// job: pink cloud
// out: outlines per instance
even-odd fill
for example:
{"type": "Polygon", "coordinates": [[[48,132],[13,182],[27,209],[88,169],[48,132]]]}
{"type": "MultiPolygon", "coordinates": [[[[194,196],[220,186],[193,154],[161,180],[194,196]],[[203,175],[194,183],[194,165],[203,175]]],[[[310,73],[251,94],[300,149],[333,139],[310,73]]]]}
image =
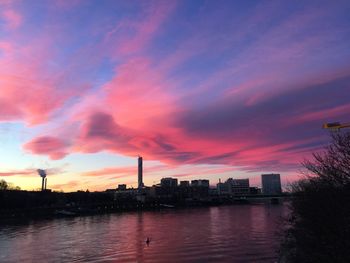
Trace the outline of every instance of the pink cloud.
{"type": "Polygon", "coordinates": [[[137,129],[148,124],[152,120],[162,118],[165,114],[170,112],[173,108],[173,97],[169,92],[169,86],[171,86],[166,79],[153,70],[151,61],[145,58],[138,58],[136,59],[132,59],[117,69],[118,71],[117,75],[111,81],[105,85],[105,89],[107,96],[107,103],[109,106],[111,111],[121,125],[129,126],[137,129]]]}
{"type": "Polygon", "coordinates": [[[349,112],[350,112],[350,105],[342,105],[334,107],[318,111],[310,112],[303,114],[305,115],[295,117],[295,118],[288,120],[289,124],[292,123],[301,124],[299,123],[304,123],[317,120],[328,122],[332,122],[340,116],[344,115],[349,112]]]}
{"type": "Polygon", "coordinates": [[[13,30],[17,28],[22,24],[22,19],[23,21],[21,14],[16,11],[12,9],[7,9],[2,12],[2,16],[5,22],[6,26],[7,29],[12,30],[13,30]]]}
{"type": "MultiPolygon", "coordinates": [[[[99,170],[90,171],[82,173],[81,175],[84,176],[113,176],[112,178],[126,177],[135,176],[137,175],[137,167],[135,166],[127,166],[123,167],[106,167],[99,170]]],[[[146,166],[145,169],[145,174],[162,171],[163,171],[170,168],[169,167],[165,165],[155,165],[151,166],[146,166]]]]}
{"type": "MultiPolygon", "coordinates": [[[[106,107],[105,112],[97,111],[92,107],[89,113],[89,107],[85,108],[89,114],[79,115],[78,120],[81,124],[76,137],[72,138],[72,152],[97,152],[105,150],[131,156],[142,154],[147,160],[160,160],[172,165],[209,163],[210,164],[225,164],[239,167],[243,170],[250,171],[272,170],[279,169],[285,171],[295,170],[302,159],[321,146],[319,142],[323,140],[324,136],[305,137],[300,139],[288,138],[291,128],[283,126],[283,121],[274,115],[270,116],[268,111],[260,109],[257,104],[245,109],[232,116],[238,119],[239,127],[235,127],[235,119],[231,118],[225,121],[225,113],[231,112],[229,101],[223,100],[222,103],[197,114],[193,112],[183,113],[176,108],[176,103],[171,103],[172,100],[162,100],[154,102],[148,93],[154,89],[154,94],[164,93],[164,99],[168,93],[140,78],[132,79],[131,66],[119,71],[119,75],[106,85],[106,107]],[[173,113],[188,115],[190,119],[177,127],[170,120],[173,113]],[[247,114],[247,120],[250,120],[251,111],[258,120],[253,123],[246,123],[243,115],[247,114]],[[194,133],[184,129],[192,126],[199,130],[194,133]],[[165,103],[163,107],[152,107],[153,103],[165,103]],[[224,128],[229,130],[228,134],[220,134],[224,128]],[[125,87],[126,90],[119,91],[118,87],[125,87]],[[282,139],[278,139],[277,135],[286,136],[282,139]],[[222,122],[217,123],[216,118],[221,118],[222,122]],[[226,111],[223,115],[221,112],[221,107],[226,111]],[[199,119],[199,127],[195,126],[199,119]],[[221,129],[214,129],[214,127],[221,127],[221,129]]],[[[288,107],[290,93],[288,93],[283,97],[278,99],[280,104],[283,98],[288,113],[294,110],[300,111],[299,103],[288,107]]],[[[114,169],[96,173],[98,174],[119,173],[114,169]]],[[[336,115],[348,108],[333,109],[333,115],[336,115]]],[[[307,92],[311,93],[306,88],[295,90],[296,94],[307,92]]],[[[136,63],[135,68],[141,64],[140,68],[148,70],[142,63],[136,63]]],[[[149,82],[156,83],[160,80],[156,77],[149,82]]],[[[175,174],[189,175],[189,172],[175,174]]],[[[60,147],[56,148],[60,157],[60,147]]],[[[51,153],[46,148],[43,152],[51,153]]],[[[274,105],[272,97],[270,105],[274,105]]],[[[311,114],[308,108],[306,114],[311,114]]],[[[294,130],[294,135],[299,130],[294,130]]],[[[304,100],[308,101],[307,95],[304,100]]]]}
{"type": "MultiPolygon", "coordinates": [[[[181,43],[169,54],[162,55],[161,61],[152,58],[155,48],[151,53],[147,52],[153,41],[162,31],[162,27],[172,14],[175,5],[151,4],[137,19],[126,19],[118,22],[116,27],[104,34],[104,42],[97,45],[99,53],[90,60],[85,59],[90,49],[83,49],[76,58],[76,62],[58,77],[41,78],[40,72],[51,58],[49,54],[32,63],[35,70],[30,70],[31,61],[25,61],[26,67],[22,67],[18,60],[12,68],[20,71],[21,76],[36,76],[32,79],[21,79],[11,80],[11,73],[3,77],[5,95],[0,96],[0,101],[7,106],[0,110],[3,120],[14,119],[24,119],[33,123],[45,121],[68,100],[76,95],[81,95],[79,106],[66,109],[70,128],[62,127],[56,138],[50,138],[47,148],[41,146],[42,137],[34,138],[24,147],[37,154],[47,154],[55,160],[72,152],[87,153],[105,151],[131,156],[142,155],[149,160],[159,160],[170,165],[179,166],[185,164],[222,164],[239,167],[245,171],[273,170],[278,168],[287,171],[296,169],[301,159],[320,146],[324,139],[317,123],[323,115],[333,119],[349,109],[344,100],[340,109],[336,103],[343,98],[337,94],[346,94],[343,82],[347,82],[348,72],[341,74],[337,70],[317,68],[320,63],[314,57],[327,53],[333,35],[319,30],[307,31],[308,25],[316,22],[327,10],[312,12],[306,10],[292,14],[262,33],[255,32],[264,21],[270,22],[274,9],[264,8],[262,14],[259,7],[242,27],[229,27],[230,31],[216,32],[220,25],[206,15],[201,17],[201,23],[185,28],[184,32],[190,33],[187,40],[181,43]],[[80,90],[73,94],[66,92],[58,92],[58,85],[70,71],[76,71],[86,60],[97,65],[100,61],[99,52],[119,64],[111,66],[113,70],[107,82],[92,94],[86,95],[80,90]],[[199,65],[202,57],[222,65],[211,72],[209,62],[199,65]],[[222,57],[227,56],[235,43],[239,49],[232,51],[233,55],[222,61],[222,57]],[[26,86],[38,89],[34,94],[24,91],[26,86]],[[189,59],[193,59],[188,67],[179,67],[189,59]],[[309,126],[301,125],[294,127],[299,122],[307,122],[309,126]],[[69,137],[69,148],[63,139],[69,137]],[[196,67],[208,70],[201,73],[196,67]],[[251,35],[257,36],[252,44],[251,35]],[[181,71],[181,76],[171,73],[181,71]],[[332,95],[333,83],[335,91],[332,95]]],[[[95,176],[130,174],[130,170],[107,168],[101,171],[95,171],[95,176]]],[[[211,18],[220,18],[227,10],[221,10],[211,18]]],[[[179,175],[189,175],[195,171],[175,172],[179,175]]],[[[210,174],[214,171],[200,171],[204,174],[210,174]]],[[[244,15],[238,22],[247,21],[244,15]]]]}
{"type": "Polygon", "coordinates": [[[6,54],[11,53],[9,52],[13,51],[13,48],[10,42],[6,41],[0,41],[0,50],[6,54]]]}
{"type": "Polygon", "coordinates": [[[65,78],[60,71],[54,71],[49,66],[55,53],[52,47],[53,38],[48,38],[44,33],[37,39],[23,44],[8,40],[0,42],[0,51],[2,51],[0,62],[0,85],[1,89],[0,98],[0,121],[12,121],[20,120],[32,125],[47,122],[51,119],[53,113],[60,108],[71,98],[86,90],[87,86],[82,83],[71,83],[69,88],[66,87],[65,78]]]}
{"type": "Polygon", "coordinates": [[[37,176],[37,173],[35,169],[25,169],[23,170],[11,170],[4,172],[0,172],[0,177],[3,176],[5,177],[10,176],[37,176]]]}
{"type": "Polygon", "coordinates": [[[47,155],[53,160],[57,160],[62,158],[68,154],[68,146],[66,142],[61,139],[55,137],[47,136],[42,136],[40,137],[34,138],[34,139],[27,143],[23,146],[24,148],[25,149],[35,154],[43,155],[47,155]]]}
{"type": "Polygon", "coordinates": [[[86,172],[81,175],[84,176],[107,176],[112,175],[120,177],[125,176],[129,176],[137,174],[137,168],[135,167],[107,167],[100,170],[86,172]]]}
{"type": "MultiPolygon", "coordinates": [[[[47,121],[52,111],[62,106],[66,99],[78,91],[61,91],[57,90],[55,85],[53,82],[41,79],[40,78],[36,79],[35,76],[36,73],[28,68],[29,72],[24,73],[25,75],[18,76],[10,75],[12,73],[6,73],[4,72],[0,73],[0,82],[1,88],[0,101],[2,102],[0,110],[1,113],[0,120],[16,120],[21,119],[26,120],[31,124],[36,124],[47,121]]],[[[3,68],[1,61],[0,63],[0,68],[3,68]]],[[[22,68],[19,64],[17,70],[22,68]]],[[[23,70],[27,71],[24,67],[23,70]]]]}
{"type": "Polygon", "coordinates": [[[115,41],[119,43],[115,51],[115,56],[117,57],[121,55],[128,55],[139,52],[147,46],[155,35],[160,31],[162,25],[171,14],[174,10],[176,6],[176,2],[169,2],[165,3],[159,2],[155,2],[147,5],[145,9],[142,12],[142,14],[138,20],[131,20],[133,21],[124,20],[120,22],[116,25],[114,29],[110,30],[106,35],[106,41],[115,41]]]}

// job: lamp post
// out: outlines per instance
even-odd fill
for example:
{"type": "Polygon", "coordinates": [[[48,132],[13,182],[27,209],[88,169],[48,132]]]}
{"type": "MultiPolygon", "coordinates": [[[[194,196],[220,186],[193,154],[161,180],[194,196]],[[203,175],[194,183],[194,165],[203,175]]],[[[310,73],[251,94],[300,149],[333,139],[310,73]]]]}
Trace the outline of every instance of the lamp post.
{"type": "Polygon", "coordinates": [[[333,122],[331,123],[327,123],[323,124],[323,127],[324,129],[339,130],[343,128],[350,128],[350,123],[343,123],[337,122],[333,122]]]}

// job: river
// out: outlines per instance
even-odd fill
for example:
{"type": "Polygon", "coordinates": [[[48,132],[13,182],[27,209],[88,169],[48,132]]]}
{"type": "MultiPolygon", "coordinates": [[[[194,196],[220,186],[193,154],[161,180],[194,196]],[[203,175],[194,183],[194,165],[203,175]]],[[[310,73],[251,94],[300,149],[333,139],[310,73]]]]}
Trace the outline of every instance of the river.
{"type": "Polygon", "coordinates": [[[287,207],[283,205],[236,205],[215,207],[157,211],[136,212],[68,218],[34,221],[17,224],[0,225],[0,262],[276,262],[278,249],[281,237],[278,233],[280,228],[280,217],[287,214],[287,207]],[[145,241],[148,236],[151,241],[148,246],[145,241]]]}

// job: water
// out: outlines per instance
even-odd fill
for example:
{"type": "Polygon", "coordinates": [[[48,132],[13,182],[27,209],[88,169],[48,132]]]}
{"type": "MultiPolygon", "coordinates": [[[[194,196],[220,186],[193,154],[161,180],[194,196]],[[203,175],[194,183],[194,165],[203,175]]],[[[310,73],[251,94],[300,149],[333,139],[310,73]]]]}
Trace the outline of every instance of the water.
{"type": "Polygon", "coordinates": [[[169,210],[158,212],[136,212],[50,220],[44,220],[18,225],[0,225],[0,262],[276,262],[278,248],[280,240],[280,235],[276,235],[280,226],[278,222],[281,216],[285,215],[287,208],[283,206],[253,205],[243,205],[177,210],[169,210]],[[148,247],[145,241],[148,236],[152,239],[148,247]]]}

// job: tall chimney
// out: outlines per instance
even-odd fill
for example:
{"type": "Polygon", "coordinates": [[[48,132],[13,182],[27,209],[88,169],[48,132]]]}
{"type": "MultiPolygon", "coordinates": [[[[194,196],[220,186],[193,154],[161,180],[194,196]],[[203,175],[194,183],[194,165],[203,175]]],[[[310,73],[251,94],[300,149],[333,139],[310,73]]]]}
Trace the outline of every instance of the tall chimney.
{"type": "Polygon", "coordinates": [[[44,191],[45,187],[44,189],[45,185],[45,177],[42,177],[42,191],[44,191]]]}
{"type": "Polygon", "coordinates": [[[139,190],[142,189],[143,185],[143,160],[141,156],[139,156],[138,159],[138,188],[139,190]]]}
{"type": "Polygon", "coordinates": [[[45,178],[45,191],[47,188],[47,178],[45,178]]]}
{"type": "Polygon", "coordinates": [[[42,176],[42,189],[40,190],[44,191],[46,188],[46,184],[45,180],[46,176],[46,171],[42,169],[37,169],[37,171],[40,176],[41,178],[42,176]]]}

